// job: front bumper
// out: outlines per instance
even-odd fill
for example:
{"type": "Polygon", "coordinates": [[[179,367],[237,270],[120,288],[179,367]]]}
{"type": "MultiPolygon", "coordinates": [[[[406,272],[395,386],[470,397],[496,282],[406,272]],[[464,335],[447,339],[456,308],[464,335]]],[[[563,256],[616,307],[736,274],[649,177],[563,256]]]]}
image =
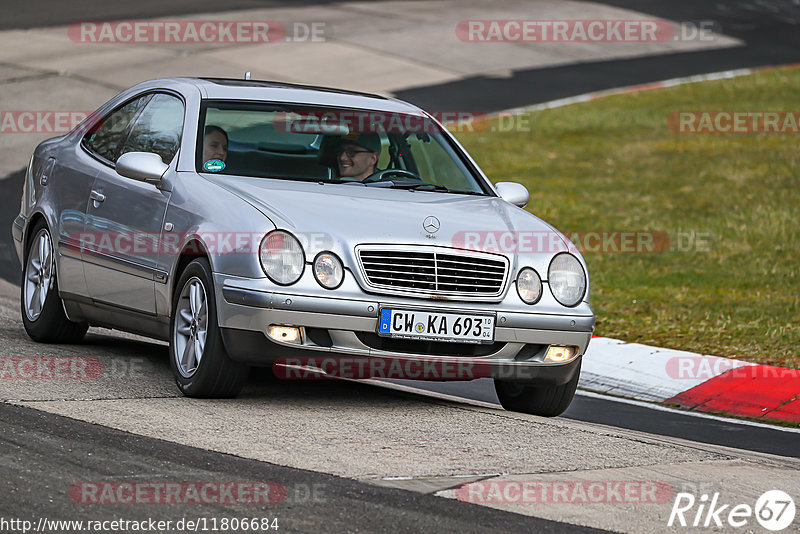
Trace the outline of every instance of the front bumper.
{"type": "Polygon", "coordinates": [[[359,299],[293,294],[289,292],[258,291],[224,275],[215,275],[218,320],[228,354],[235,360],[253,365],[269,365],[286,358],[324,358],[329,356],[395,360],[411,364],[418,362],[461,363],[470,362],[469,370],[464,375],[443,377],[434,372],[431,376],[413,377],[425,379],[469,379],[485,377],[557,385],[569,382],[579,370],[581,358],[589,345],[594,325],[594,315],[562,315],[509,312],[500,304],[468,304],[461,302],[440,302],[398,297],[366,295],[359,299]],[[420,308],[443,311],[489,312],[496,315],[495,339],[493,344],[483,346],[419,342],[389,342],[377,336],[378,310],[387,306],[420,308]],[[268,325],[294,325],[303,327],[307,333],[299,345],[275,341],[267,336],[268,325]],[[549,345],[569,345],[579,347],[576,356],[567,362],[557,363],[542,361],[549,345]],[[458,354],[460,346],[464,346],[466,354],[458,354]]]}

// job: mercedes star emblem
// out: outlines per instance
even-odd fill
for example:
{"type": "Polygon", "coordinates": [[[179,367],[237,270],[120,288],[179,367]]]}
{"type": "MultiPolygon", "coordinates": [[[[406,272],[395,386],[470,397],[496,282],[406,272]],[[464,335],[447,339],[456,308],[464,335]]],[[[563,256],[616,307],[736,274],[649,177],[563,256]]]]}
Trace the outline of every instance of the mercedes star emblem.
{"type": "Polygon", "coordinates": [[[439,230],[441,225],[439,219],[434,216],[429,216],[424,219],[423,223],[423,227],[426,232],[430,233],[434,233],[439,230]]]}

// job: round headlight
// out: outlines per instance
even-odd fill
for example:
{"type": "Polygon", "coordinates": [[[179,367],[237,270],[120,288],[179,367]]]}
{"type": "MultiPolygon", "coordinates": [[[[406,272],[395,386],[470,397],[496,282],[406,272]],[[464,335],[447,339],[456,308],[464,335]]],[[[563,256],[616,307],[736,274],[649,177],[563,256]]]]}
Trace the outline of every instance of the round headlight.
{"type": "Polygon", "coordinates": [[[563,305],[568,307],[572,307],[578,304],[584,296],[586,288],[586,277],[582,265],[576,257],[567,253],[557,254],[551,262],[548,271],[548,283],[551,291],[556,300],[563,305]]]}
{"type": "Polygon", "coordinates": [[[526,267],[519,271],[517,279],[517,289],[520,297],[526,304],[534,304],[540,299],[542,292],[542,282],[537,272],[531,268],[526,267]]]}
{"type": "Polygon", "coordinates": [[[314,276],[318,283],[325,288],[330,289],[336,289],[341,285],[344,275],[344,268],[340,259],[334,254],[330,252],[321,252],[316,257],[313,264],[313,270],[314,276]]]}
{"type": "Polygon", "coordinates": [[[267,234],[261,242],[259,253],[262,268],[267,276],[274,282],[281,285],[289,285],[298,281],[302,274],[304,268],[305,258],[302,246],[296,238],[287,232],[280,230],[276,230],[267,234]]]}

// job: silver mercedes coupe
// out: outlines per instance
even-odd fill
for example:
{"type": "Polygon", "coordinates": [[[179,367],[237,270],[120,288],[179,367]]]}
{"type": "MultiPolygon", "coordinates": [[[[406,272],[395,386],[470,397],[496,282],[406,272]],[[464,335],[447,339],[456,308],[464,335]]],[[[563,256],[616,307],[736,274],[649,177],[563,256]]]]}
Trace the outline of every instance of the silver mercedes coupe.
{"type": "Polygon", "coordinates": [[[524,209],[530,196],[524,186],[509,182],[492,183],[439,120],[411,104],[377,95],[267,81],[173,77],[140,83],[113,98],[66,135],[43,142],[35,150],[27,170],[19,215],[13,223],[13,238],[22,267],[21,314],[28,335],[41,343],[78,343],[91,326],[107,327],[168,341],[175,380],[183,394],[194,397],[232,397],[241,391],[251,366],[269,366],[278,378],[397,378],[435,380],[491,378],[504,408],[544,416],[560,415],[571,403],[594,326],[586,265],[580,254],[564,235],[524,209]]]}

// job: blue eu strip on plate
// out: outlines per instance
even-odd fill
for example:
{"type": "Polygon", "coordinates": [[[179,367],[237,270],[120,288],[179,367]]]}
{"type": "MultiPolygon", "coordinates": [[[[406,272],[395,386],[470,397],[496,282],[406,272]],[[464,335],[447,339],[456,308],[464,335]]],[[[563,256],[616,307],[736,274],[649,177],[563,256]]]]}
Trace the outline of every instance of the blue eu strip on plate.
{"type": "Polygon", "coordinates": [[[390,333],[391,309],[382,309],[380,319],[380,326],[379,331],[382,333],[390,333]]]}

